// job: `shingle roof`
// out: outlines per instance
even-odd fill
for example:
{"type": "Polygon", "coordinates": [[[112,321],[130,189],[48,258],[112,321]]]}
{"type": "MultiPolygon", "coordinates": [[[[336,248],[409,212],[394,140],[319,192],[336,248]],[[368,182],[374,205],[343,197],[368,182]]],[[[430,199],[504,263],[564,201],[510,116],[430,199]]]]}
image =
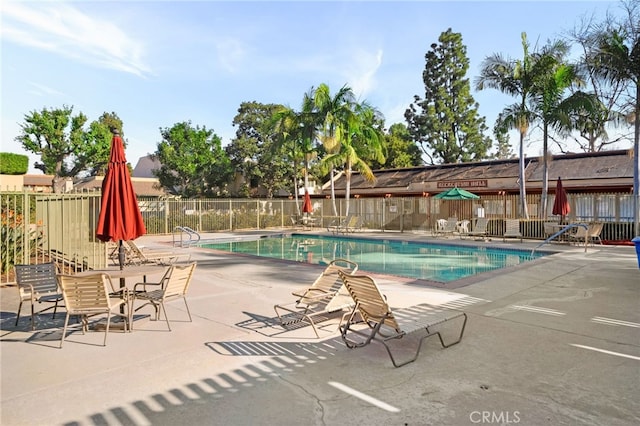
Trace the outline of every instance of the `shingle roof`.
{"type": "MultiPolygon", "coordinates": [[[[375,182],[367,182],[359,172],[353,172],[351,179],[351,191],[355,194],[360,190],[370,194],[387,192],[396,193],[420,192],[420,184],[427,182],[487,180],[497,179],[515,182],[519,176],[519,159],[502,160],[425,166],[407,168],[374,170],[375,182]]],[[[600,186],[607,186],[607,180],[613,181],[622,179],[631,181],[633,174],[633,158],[627,149],[601,152],[559,155],[550,157],[549,166],[549,180],[555,180],[559,176],[566,180],[596,180],[600,186]]],[[[526,181],[539,184],[542,180],[543,163],[539,157],[527,158],[525,169],[526,181]]],[[[346,191],[346,180],[342,174],[334,184],[336,191],[346,191]]]]}

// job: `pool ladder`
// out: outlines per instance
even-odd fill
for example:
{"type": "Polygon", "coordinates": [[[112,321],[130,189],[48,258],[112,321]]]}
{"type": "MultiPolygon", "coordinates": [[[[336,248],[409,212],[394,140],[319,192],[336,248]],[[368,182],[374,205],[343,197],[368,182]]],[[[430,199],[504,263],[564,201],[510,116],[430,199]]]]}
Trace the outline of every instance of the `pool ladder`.
{"type": "Polygon", "coordinates": [[[186,226],[175,226],[172,236],[173,240],[173,245],[176,246],[176,232],[179,236],[179,247],[188,247],[192,244],[196,243],[200,241],[200,234],[196,231],[186,226]],[[185,233],[188,237],[188,241],[184,239],[185,233]]]}
{"type": "MultiPolygon", "coordinates": [[[[581,227],[588,229],[587,225],[583,224],[569,224],[554,234],[549,237],[537,246],[533,248],[531,252],[531,256],[533,256],[535,251],[539,248],[545,244],[549,243],[552,240],[561,235],[565,233],[569,230],[574,228],[581,227]]],[[[585,252],[587,251],[587,247],[586,238],[585,241],[585,252]]]]}

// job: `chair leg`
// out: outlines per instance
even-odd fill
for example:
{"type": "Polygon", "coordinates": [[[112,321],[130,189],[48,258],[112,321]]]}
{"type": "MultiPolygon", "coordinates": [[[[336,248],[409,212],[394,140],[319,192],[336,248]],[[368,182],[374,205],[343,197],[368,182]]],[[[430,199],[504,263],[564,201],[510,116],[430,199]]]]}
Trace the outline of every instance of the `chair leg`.
{"type": "Polygon", "coordinates": [[[111,314],[109,311],[107,314],[107,320],[105,330],[105,334],[103,342],[103,346],[107,346],[106,345],[107,336],[109,332],[111,314]]]}
{"type": "Polygon", "coordinates": [[[34,302],[32,299],[31,306],[31,321],[32,331],[35,331],[35,315],[34,306],[34,302]]]}
{"type": "Polygon", "coordinates": [[[183,296],[183,299],[185,304],[189,319],[190,322],[192,322],[192,318],[190,312],[187,302],[186,297],[183,296]]]}
{"type": "Polygon", "coordinates": [[[18,324],[18,322],[20,317],[21,309],[23,302],[23,300],[20,300],[19,307],[18,306],[17,316],[15,324],[16,327],[18,324]]]}
{"type": "Polygon", "coordinates": [[[65,337],[69,319],[70,315],[67,313],[65,320],[62,334],[59,348],[62,348],[65,337]]]}
{"type": "Polygon", "coordinates": [[[165,318],[169,331],[171,331],[170,324],[167,313],[166,308],[164,304],[165,303],[161,301],[160,304],[160,312],[161,310],[164,314],[165,318]]]}

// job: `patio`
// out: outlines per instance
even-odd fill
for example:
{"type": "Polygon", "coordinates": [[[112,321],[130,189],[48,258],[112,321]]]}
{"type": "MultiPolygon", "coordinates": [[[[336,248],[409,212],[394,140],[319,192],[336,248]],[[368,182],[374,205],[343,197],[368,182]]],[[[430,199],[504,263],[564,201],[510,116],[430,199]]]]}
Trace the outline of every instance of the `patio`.
{"type": "MultiPolygon", "coordinates": [[[[0,342],[2,378],[0,423],[4,425],[99,424],[173,425],[180,424],[252,425],[353,424],[476,424],[486,417],[495,423],[632,425],[640,422],[640,379],[640,313],[638,309],[640,274],[634,247],[598,247],[553,246],[561,253],[521,267],[484,275],[469,285],[446,291],[427,287],[419,281],[378,275],[376,279],[394,309],[426,302],[464,310],[470,317],[462,343],[442,350],[437,341],[426,341],[418,361],[398,369],[392,367],[383,347],[375,343],[363,349],[348,350],[339,338],[334,320],[320,324],[320,340],[309,327],[286,331],[274,322],[273,304],[291,300],[291,291],[311,282],[323,267],[258,259],[247,262],[247,258],[187,248],[198,265],[188,297],[193,323],[178,320],[186,316],[182,302],[168,304],[173,332],[168,332],[164,321],[149,321],[137,326],[133,333],[112,333],[107,346],[101,347],[101,332],[67,338],[63,349],[56,348],[62,330],[41,325],[33,334],[26,319],[13,328],[17,303],[16,288],[0,288],[2,338],[0,342]]],[[[151,236],[139,238],[148,248],[170,245],[171,236],[151,236]]],[[[384,233],[384,238],[428,238],[423,234],[384,233]]],[[[499,245],[532,248],[540,241],[524,241],[499,245]]],[[[203,239],[230,237],[223,233],[203,235],[203,239]]],[[[56,316],[56,326],[64,316],[56,316]]]]}

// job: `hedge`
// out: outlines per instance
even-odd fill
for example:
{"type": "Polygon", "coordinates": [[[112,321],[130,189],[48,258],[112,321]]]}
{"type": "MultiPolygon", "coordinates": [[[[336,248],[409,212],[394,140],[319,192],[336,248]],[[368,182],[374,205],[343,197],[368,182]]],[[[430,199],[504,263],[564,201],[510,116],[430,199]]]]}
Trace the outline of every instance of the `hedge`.
{"type": "Polygon", "coordinates": [[[0,174],[13,175],[23,175],[27,173],[28,169],[28,163],[29,159],[27,155],[16,154],[12,153],[4,153],[0,152],[0,174]]]}

